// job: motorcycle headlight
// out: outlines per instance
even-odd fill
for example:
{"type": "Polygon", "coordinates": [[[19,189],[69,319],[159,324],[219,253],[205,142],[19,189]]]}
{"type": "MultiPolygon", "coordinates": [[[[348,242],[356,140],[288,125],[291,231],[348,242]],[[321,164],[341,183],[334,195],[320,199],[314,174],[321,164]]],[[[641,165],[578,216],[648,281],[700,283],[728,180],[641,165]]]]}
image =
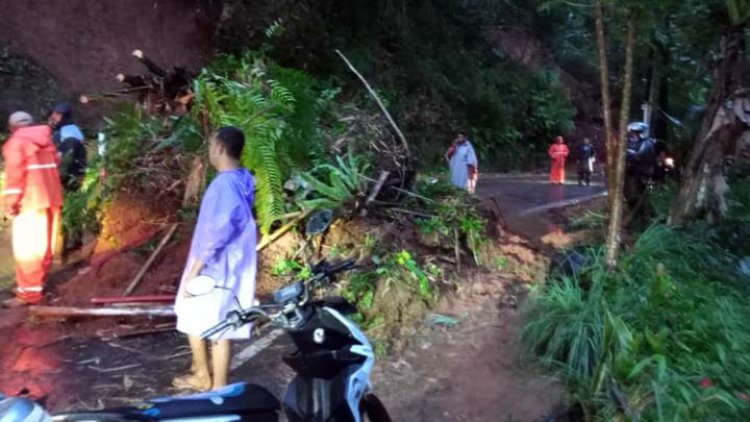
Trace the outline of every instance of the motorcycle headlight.
{"type": "Polygon", "coordinates": [[[674,167],[674,159],[670,157],[669,157],[665,159],[665,164],[670,167],[674,167]]]}

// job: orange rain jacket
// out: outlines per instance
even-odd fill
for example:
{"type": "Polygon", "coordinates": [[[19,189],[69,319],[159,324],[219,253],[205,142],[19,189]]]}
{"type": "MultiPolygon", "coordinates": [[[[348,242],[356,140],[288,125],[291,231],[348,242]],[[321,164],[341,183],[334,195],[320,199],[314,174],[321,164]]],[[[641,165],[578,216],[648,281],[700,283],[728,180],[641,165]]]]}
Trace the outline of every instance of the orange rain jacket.
{"type": "Polygon", "coordinates": [[[60,157],[52,139],[52,130],[47,124],[18,128],[3,145],[2,152],[5,162],[6,179],[2,194],[3,205],[16,213],[34,209],[57,208],[62,207],[63,197],[60,175],[58,169],[60,162],[60,157]]]}

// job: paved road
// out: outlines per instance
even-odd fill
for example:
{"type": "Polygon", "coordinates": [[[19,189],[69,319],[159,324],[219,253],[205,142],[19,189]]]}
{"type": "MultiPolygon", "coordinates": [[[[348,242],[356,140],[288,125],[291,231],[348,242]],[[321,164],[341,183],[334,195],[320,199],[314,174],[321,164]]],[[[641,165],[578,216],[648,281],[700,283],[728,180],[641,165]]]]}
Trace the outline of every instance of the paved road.
{"type": "MultiPolygon", "coordinates": [[[[49,405],[57,409],[66,408],[72,405],[79,407],[94,407],[104,404],[108,406],[119,405],[130,397],[141,397],[172,393],[167,386],[174,375],[188,369],[188,360],[183,339],[173,333],[115,341],[66,341],[54,344],[49,341],[60,334],[55,327],[36,327],[27,325],[11,337],[13,341],[0,340],[0,392],[13,393],[26,385],[39,394],[49,394],[49,405]]],[[[481,178],[477,194],[484,197],[496,197],[507,220],[516,230],[530,236],[541,236],[551,229],[545,221],[545,211],[549,207],[601,195],[604,187],[598,179],[589,187],[581,187],[571,183],[561,186],[552,186],[547,181],[546,175],[523,175],[515,176],[486,174],[481,178]]],[[[236,361],[237,368],[232,375],[235,380],[247,380],[265,385],[277,394],[282,393],[285,384],[293,374],[280,361],[280,356],[291,349],[287,339],[283,336],[271,342],[256,354],[249,342],[236,344],[236,353],[253,354],[252,358],[246,361],[236,361]]]]}
{"type": "Polygon", "coordinates": [[[477,188],[477,195],[484,197],[495,197],[509,224],[514,231],[530,237],[540,237],[555,229],[552,223],[545,218],[546,211],[605,195],[606,190],[603,181],[600,177],[594,177],[590,186],[579,186],[574,180],[570,180],[564,185],[551,185],[546,174],[510,176],[509,175],[482,175],[477,188]]]}

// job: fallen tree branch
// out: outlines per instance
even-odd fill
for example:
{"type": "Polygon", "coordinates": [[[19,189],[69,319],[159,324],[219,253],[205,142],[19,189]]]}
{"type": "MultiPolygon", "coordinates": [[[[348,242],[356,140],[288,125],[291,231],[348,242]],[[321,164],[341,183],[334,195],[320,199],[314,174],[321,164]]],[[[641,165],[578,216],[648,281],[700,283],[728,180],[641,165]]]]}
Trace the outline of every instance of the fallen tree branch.
{"type": "Polygon", "coordinates": [[[168,317],[175,316],[173,306],[168,305],[156,306],[136,308],[92,308],[70,307],[40,306],[33,306],[29,307],[29,314],[34,316],[47,317],[88,317],[111,316],[139,316],[162,317],[168,317]]]}
{"type": "Polygon", "coordinates": [[[172,236],[178,227],[178,223],[174,223],[170,228],[157,247],[137,274],[128,286],[122,296],[127,296],[133,293],[133,292],[138,286],[148,270],[155,260],[158,255],[172,236]]]}
{"type": "Polygon", "coordinates": [[[379,97],[371,87],[367,81],[357,70],[340,50],[334,50],[342,59],[353,73],[361,80],[365,87],[377,103],[389,122],[396,132],[404,147],[408,158],[410,155],[409,146],[403,134],[396,124],[379,97]]]}
{"type": "Polygon", "coordinates": [[[310,214],[313,210],[306,210],[300,215],[285,225],[280,228],[272,234],[264,238],[256,247],[256,253],[261,251],[284,235],[287,232],[310,214]]]}
{"type": "MultiPolygon", "coordinates": [[[[389,188],[416,198],[421,199],[429,203],[435,203],[435,201],[431,199],[413,192],[393,186],[389,186],[389,188]]],[[[362,178],[368,181],[372,182],[376,182],[378,181],[362,174],[357,174],[362,178]]]]}

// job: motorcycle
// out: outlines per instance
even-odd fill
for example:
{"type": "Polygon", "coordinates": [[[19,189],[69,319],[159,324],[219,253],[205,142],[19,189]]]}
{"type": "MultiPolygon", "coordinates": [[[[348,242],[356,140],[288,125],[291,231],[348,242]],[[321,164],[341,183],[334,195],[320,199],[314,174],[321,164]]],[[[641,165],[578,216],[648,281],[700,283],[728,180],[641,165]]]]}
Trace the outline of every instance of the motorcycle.
{"type": "MultiPolygon", "coordinates": [[[[297,350],[282,360],[297,373],[289,384],[282,404],[270,391],[258,385],[247,383],[237,383],[220,390],[187,396],[151,399],[140,405],[116,409],[67,413],[50,416],[37,404],[26,398],[18,397],[0,400],[0,422],[32,421],[47,422],[80,421],[103,422],[118,421],[175,422],[216,421],[278,422],[281,407],[290,422],[312,421],[317,422],[391,422],[390,416],[380,400],[372,393],[369,378],[374,365],[374,349],[364,333],[344,315],[356,312],[356,308],[340,297],[312,300],[311,289],[335,283],[336,276],[355,267],[354,260],[349,260],[333,265],[323,260],[312,268],[312,276],[304,281],[298,281],[275,291],[273,303],[230,311],[224,321],[202,334],[207,338],[231,328],[235,328],[258,321],[265,320],[282,329],[290,336],[297,350]]],[[[206,294],[216,286],[199,277],[185,287],[191,295],[206,294]]],[[[308,232],[323,231],[321,222],[313,216],[308,224],[308,232]]]]}

